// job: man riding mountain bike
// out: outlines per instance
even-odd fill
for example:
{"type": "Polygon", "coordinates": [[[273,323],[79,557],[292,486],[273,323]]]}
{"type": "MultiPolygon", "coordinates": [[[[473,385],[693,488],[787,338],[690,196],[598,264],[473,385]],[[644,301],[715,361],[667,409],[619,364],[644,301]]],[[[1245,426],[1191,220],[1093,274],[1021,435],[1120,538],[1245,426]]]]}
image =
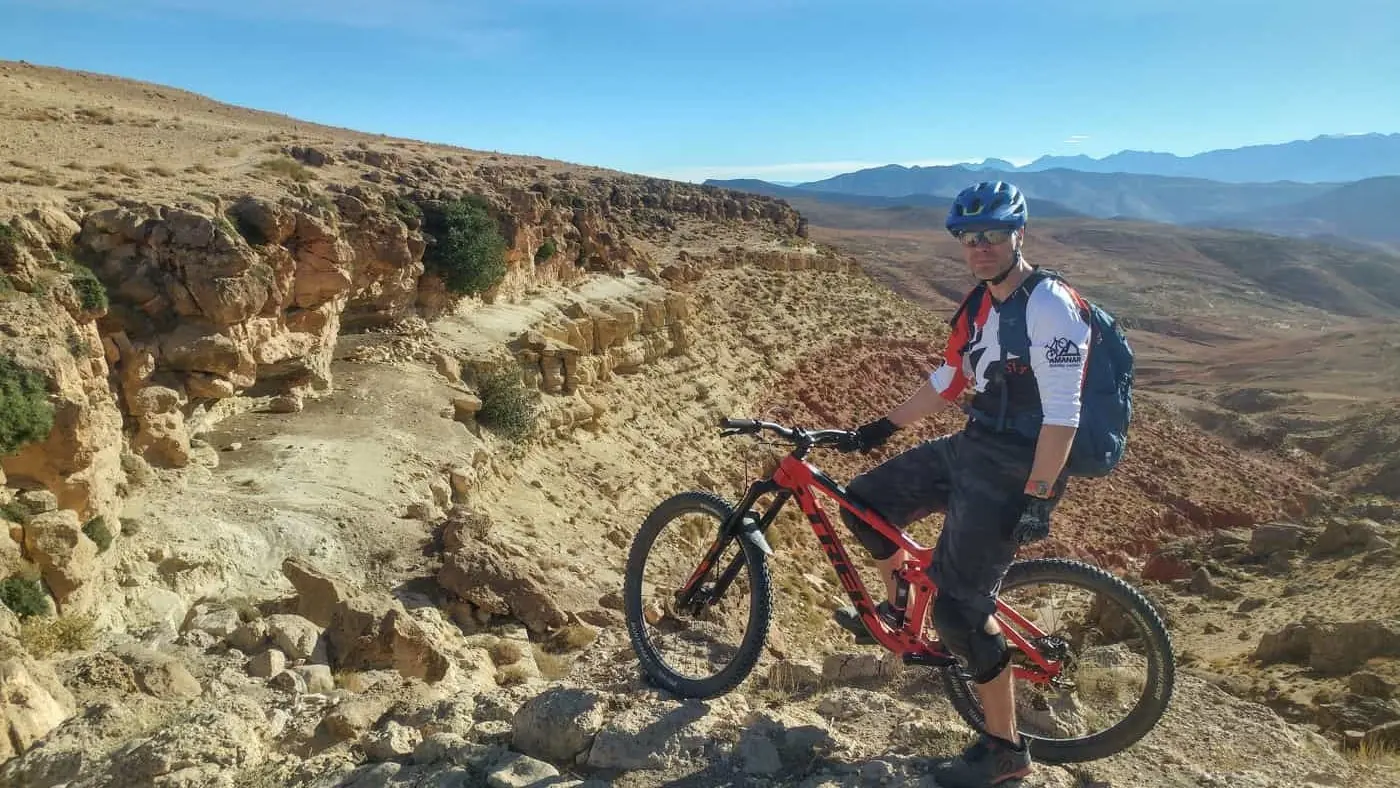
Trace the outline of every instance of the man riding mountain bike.
{"type": "MultiPolygon", "coordinates": [[[[960,242],[969,271],[982,283],[957,310],[942,365],[902,404],[882,418],[860,426],[843,450],[869,452],[899,430],[953,404],[968,387],[973,391],[968,421],[961,431],[919,444],[852,479],[847,490],[901,529],[937,510],[946,514],[929,573],[938,589],[931,620],[939,638],[975,680],[986,721],[986,732],[957,758],[939,765],[935,778],[947,788],[995,785],[1030,774],[1032,763],[1025,739],[1017,732],[1009,648],[993,615],[998,588],[1020,545],[1048,535],[1051,512],[1066,488],[1066,465],[1078,426],[1091,331],[1082,298],[1060,279],[1043,274],[1022,256],[1028,212],[1024,195],[1009,182],[991,181],[969,186],[955,197],[945,227],[960,242]]],[[[892,626],[900,626],[910,601],[894,573],[909,556],[844,509],[841,518],[876,560],[889,595],[877,610],[892,626]]],[[[837,612],[837,620],[863,643],[875,642],[852,607],[837,612]]]]}

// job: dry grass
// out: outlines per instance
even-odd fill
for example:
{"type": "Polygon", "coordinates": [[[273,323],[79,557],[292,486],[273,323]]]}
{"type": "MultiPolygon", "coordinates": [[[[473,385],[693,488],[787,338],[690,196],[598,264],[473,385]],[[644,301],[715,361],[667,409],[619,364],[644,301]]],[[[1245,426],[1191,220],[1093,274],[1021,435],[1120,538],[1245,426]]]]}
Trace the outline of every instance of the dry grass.
{"type": "Polygon", "coordinates": [[[571,673],[574,660],[566,656],[548,652],[536,645],[532,645],[535,662],[541,675],[546,679],[550,680],[567,678],[571,673]]]}
{"type": "Polygon", "coordinates": [[[573,624],[563,628],[551,638],[550,647],[552,651],[559,652],[577,651],[592,645],[596,640],[598,636],[597,630],[590,626],[579,624],[573,624]]]}
{"type": "Polygon", "coordinates": [[[767,674],[760,689],[755,693],[759,699],[771,706],[782,705],[811,695],[822,687],[819,675],[814,683],[803,675],[800,669],[786,663],[778,663],[767,674]]]}
{"type": "Polygon", "coordinates": [[[1363,739],[1358,748],[1345,750],[1347,757],[1354,762],[1372,766],[1382,766],[1392,768],[1400,768],[1400,748],[1395,745],[1377,741],[1363,739]]]}
{"type": "Polygon", "coordinates": [[[523,662],[518,662],[499,669],[496,675],[498,684],[502,686],[511,686],[525,682],[534,677],[535,673],[531,666],[523,662]]]}
{"type": "Polygon", "coordinates": [[[70,117],[68,113],[56,107],[48,107],[46,108],[36,108],[25,110],[15,116],[18,120],[36,122],[51,122],[67,120],[70,117]]]}
{"type": "Polygon", "coordinates": [[[99,165],[95,168],[100,171],[124,176],[134,178],[139,175],[139,171],[127,164],[118,162],[99,165]]]}
{"type": "Polygon", "coordinates": [[[497,665],[509,666],[518,663],[526,654],[528,644],[508,639],[501,639],[488,649],[492,659],[497,665]]]}
{"type": "Polygon", "coordinates": [[[117,115],[109,108],[78,107],[73,113],[80,122],[103,125],[115,125],[117,122],[117,115]]]}
{"type": "Polygon", "coordinates": [[[0,182],[40,187],[56,186],[60,181],[54,174],[45,171],[34,173],[28,173],[24,175],[0,175],[0,182]]]}
{"type": "Polygon", "coordinates": [[[45,658],[59,652],[77,651],[90,647],[94,641],[96,632],[93,620],[86,616],[64,616],[54,617],[30,617],[21,624],[20,642],[29,653],[38,658],[45,658]]]}
{"type": "Polygon", "coordinates": [[[290,178],[298,183],[310,181],[314,177],[310,170],[290,158],[271,158],[264,160],[257,165],[257,169],[272,174],[290,178]]]}

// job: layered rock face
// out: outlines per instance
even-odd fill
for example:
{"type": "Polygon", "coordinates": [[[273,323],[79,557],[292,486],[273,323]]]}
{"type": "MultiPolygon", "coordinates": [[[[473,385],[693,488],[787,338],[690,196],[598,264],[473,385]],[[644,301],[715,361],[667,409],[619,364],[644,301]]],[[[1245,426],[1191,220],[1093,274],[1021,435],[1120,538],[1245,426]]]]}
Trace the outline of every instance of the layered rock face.
{"type": "MultiPolygon", "coordinates": [[[[96,575],[98,550],[82,527],[98,518],[118,529],[116,511],[130,474],[148,466],[180,468],[192,463],[191,421],[209,424],[223,399],[263,396],[273,410],[292,411],[334,386],[329,364],[340,332],[375,329],[409,317],[438,318],[462,303],[424,261],[434,238],[424,230],[420,205],[462,198],[465,192],[441,188],[444,173],[420,171],[386,153],[372,161],[397,188],[330,183],[321,192],[297,183],[283,197],[251,196],[174,205],[124,201],[83,214],[43,206],[2,223],[0,270],[9,286],[0,302],[0,352],[44,380],[53,409],[53,430],[0,459],[0,505],[24,490],[52,491],[57,504],[26,515],[7,509],[12,535],[59,604],[86,605],[77,592],[96,575]]],[[[806,229],[795,212],[777,201],[650,179],[582,178],[569,172],[528,184],[517,170],[482,168],[475,190],[505,241],[506,274],[478,296],[487,303],[509,301],[540,285],[569,284],[590,273],[641,272],[655,281],[685,277],[706,259],[662,265],[646,237],[690,218],[763,224],[780,237],[806,229]]],[[[529,383],[551,394],[566,393],[685,348],[686,301],[676,294],[576,306],[563,320],[539,326],[509,347],[529,383]]],[[[554,409],[547,421],[560,428],[598,417],[596,407],[578,396],[554,409]]],[[[317,166],[358,154],[300,149],[291,153],[317,166]]]]}
{"type": "MultiPolygon", "coordinates": [[[[24,445],[0,460],[0,467],[12,488],[48,490],[54,494],[60,507],[76,511],[85,518],[116,503],[115,477],[120,473],[121,419],[107,381],[109,371],[96,321],[101,311],[83,298],[67,265],[50,251],[78,232],[78,225],[62,211],[41,207],[7,226],[9,243],[0,243],[0,271],[8,285],[0,295],[0,354],[46,381],[48,400],[53,410],[53,428],[45,438],[24,445]]],[[[0,492],[6,504],[14,492],[0,492]]]]}

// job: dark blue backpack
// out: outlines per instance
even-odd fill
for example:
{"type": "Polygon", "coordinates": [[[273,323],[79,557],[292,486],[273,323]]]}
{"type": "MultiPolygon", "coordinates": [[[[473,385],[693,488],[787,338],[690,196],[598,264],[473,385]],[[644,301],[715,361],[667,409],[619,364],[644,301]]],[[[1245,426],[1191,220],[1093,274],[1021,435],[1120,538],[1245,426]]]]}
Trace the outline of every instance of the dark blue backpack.
{"type": "MultiPolygon", "coordinates": [[[[1124,452],[1133,408],[1134,354],[1121,327],[1113,316],[1072,290],[1091,329],[1086,373],[1082,391],[1080,421],[1065,468],[1068,475],[1097,477],[1109,474],[1118,464],[1124,452]]],[[[1056,271],[1038,268],[1022,283],[1028,297],[1020,301],[1020,318],[1010,321],[1019,324],[1019,330],[1001,333],[1004,351],[1024,359],[1029,358],[1030,344],[1023,312],[1030,292],[1041,279],[1052,277],[1065,281],[1056,271]]],[[[1032,439],[1039,434],[1040,414],[1021,414],[1011,420],[1014,429],[1032,439]]],[[[978,312],[985,285],[979,284],[968,296],[953,318],[954,323],[965,310],[972,321],[978,312]]],[[[1005,424],[1005,413],[991,418],[999,424],[1005,424]]],[[[973,417],[986,418],[988,414],[975,413],[973,417]]]]}

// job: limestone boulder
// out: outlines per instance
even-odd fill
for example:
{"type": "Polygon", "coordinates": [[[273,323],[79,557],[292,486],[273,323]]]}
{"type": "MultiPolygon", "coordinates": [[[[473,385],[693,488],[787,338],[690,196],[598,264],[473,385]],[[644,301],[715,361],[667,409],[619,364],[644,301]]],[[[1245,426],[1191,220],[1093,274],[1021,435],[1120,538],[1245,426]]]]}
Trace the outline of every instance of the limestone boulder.
{"type": "Polygon", "coordinates": [[[41,571],[44,581],[60,606],[67,603],[82,586],[96,577],[98,547],[83,533],[76,513],[68,508],[38,515],[30,519],[24,531],[26,553],[41,571]]]}
{"type": "Polygon", "coordinates": [[[346,581],[324,571],[302,558],[291,557],[284,560],[282,567],[283,573],[297,591],[296,612],[318,626],[326,627],[331,625],[337,609],[348,599],[355,595],[353,587],[346,581]]]}
{"type": "Polygon", "coordinates": [[[560,686],[551,688],[529,700],[518,709],[512,720],[513,737],[512,745],[517,751],[547,761],[570,764],[592,746],[594,738],[605,723],[609,700],[599,692],[585,689],[560,686]]]}
{"type": "Polygon", "coordinates": [[[566,613],[547,590],[547,586],[537,575],[537,569],[524,560],[505,555],[493,549],[489,544],[476,545],[476,549],[459,551],[448,556],[438,574],[438,583],[465,601],[493,614],[515,616],[533,632],[542,634],[569,623],[566,613]]]}
{"type": "Polygon", "coordinates": [[[463,674],[457,662],[463,653],[460,631],[445,622],[427,620],[428,612],[424,611],[418,616],[409,613],[400,602],[382,594],[366,594],[343,601],[336,607],[326,635],[330,664],[340,671],[394,669],[404,676],[434,683],[463,674]]]}
{"type": "Polygon", "coordinates": [[[0,724],[0,763],[20,754],[71,716],[74,709],[74,699],[61,683],[51,669],[42,663],[20,658],[0,660],[0,724]]]}
{"type": "Polygon", "coordinates": [[[323,630],[313,622],[299,615],[291,614],[275,614],[266,618],[270,641],[280,649],[291,660],[305,660],[315,662],[325,662],[327,658],[327,645],[323,638],[323,630]]]}

